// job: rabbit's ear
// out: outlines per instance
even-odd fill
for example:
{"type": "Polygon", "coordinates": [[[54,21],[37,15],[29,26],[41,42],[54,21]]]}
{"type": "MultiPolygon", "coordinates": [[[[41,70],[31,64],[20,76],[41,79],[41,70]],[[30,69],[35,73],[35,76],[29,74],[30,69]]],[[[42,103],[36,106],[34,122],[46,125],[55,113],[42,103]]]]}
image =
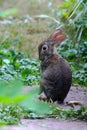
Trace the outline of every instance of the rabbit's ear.
{"type": "Polygon", "coordinates": [[[55,44],[59,44],[66,39],[66,35],[59,29],[58,29],[54,31],[49,38],[49,39],[53,41],[52,44],[54,45],[55,44]]]}

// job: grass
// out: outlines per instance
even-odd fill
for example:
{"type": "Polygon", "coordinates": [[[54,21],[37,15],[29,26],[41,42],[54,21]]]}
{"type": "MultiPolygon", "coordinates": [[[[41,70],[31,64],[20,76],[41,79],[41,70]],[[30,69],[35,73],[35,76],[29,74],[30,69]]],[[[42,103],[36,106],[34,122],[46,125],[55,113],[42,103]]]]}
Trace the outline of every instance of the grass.
{"type": "Polygon", "coordinates": [[[5,9],[14,8],[14,7],[18,9],[19,11],[19,15],[18,13],[19,16],[22,15],[20,16],[28,14],[31,16],[37,14],[39,14],[44,13],[53,15],[52,11],[51,10],[56,7],[62,4],[63,2],[63,0],[57,0],[59,1],[55,0],[55,3],[54,0],[49,0],[51,1],[47,0],[19,0],[21,1],[16,0],[12,1],[10,0],[6,1],[6,0],[3,2],[3,0],[0,1],[1,9],[5,9]],[[52,3],[52,7],[51,5],[52,3]]]}
{"type": "MultiPolygon", "coordinates": [[[[62,2],[55,0],[55,2],[52,0],[50,2],[47,0],[43,0],[42,2],[39,0],[23,0],[19,1],[15,0],[13,1],[9,0],[7,1],[1,1],[1,10],[5,10],[10,8],[16,8],[18,11],[18,13],[13,16],[12,20],[12,24],[8,25],[9,24],[0,24],[0,38],[1,44],[4,41],[3,45],[4,44],[6,43],[13,44],[9,46],[12,47],[14,43],[16,47],[14,47],[18,50],[22,51],[31,57],[37,57],[37,49],[39,44],[52,32],[57,25],[55,23],[55,27],[52,24],[53,21],[49,20],[51,19],[47,19],[35,18],[32,22],[31,20],[27,23],[23,23],[28,19],[26,15],[28,14],[32,19],[34,15],[45,14],[52,16],[54,16],[54,8],[60,5],[62,2]],[[42,6],[43,4],[43,8],[42,6]],[[53,5],[50,5],[51,4],[53,5]],[[15,7],[14,6],[15,4],[15,7]]],[[[5,18],[8,19],[10,18],[5,18]]]]}
{"type": "Polygon", "coordinates": [[[28,25],[10,25],[0,26],[2,34],[1,32],[1,35],[0,40],[2,44],[4,44],[8,43],[11,45],[9,45],[11,49],[14,46],[15,49],[19,51],[21,51],[31,56],[32,57],[36,57],[37,53],[37,50],[38,46],[42,40],[43,39],[45,38],[49,31],[45,30],[40,23],[36,24],[33,25],[32,23],[28,25]],[[3,42],[4,40],[4,43],[3,42]]]}

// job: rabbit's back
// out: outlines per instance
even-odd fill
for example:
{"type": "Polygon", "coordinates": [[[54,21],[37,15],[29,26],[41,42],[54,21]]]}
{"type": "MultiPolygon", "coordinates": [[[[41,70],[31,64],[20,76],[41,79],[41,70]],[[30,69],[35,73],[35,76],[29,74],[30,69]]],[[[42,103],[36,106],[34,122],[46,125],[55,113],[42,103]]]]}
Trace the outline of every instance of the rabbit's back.
{"type": "Polygon", "coordinates": [[[61,57],[55,54],[51,56],[48,60],[44,61],[41,62],[42,74],[41,84],[42,88],[46,95],[49,100],[50,98],[54,101],[59,100],[59,101],[63,101],[67,95],[68,92],[70,88],[72,80],[72,76],[69,64],[68,63],[68,62],[61,57]]]}

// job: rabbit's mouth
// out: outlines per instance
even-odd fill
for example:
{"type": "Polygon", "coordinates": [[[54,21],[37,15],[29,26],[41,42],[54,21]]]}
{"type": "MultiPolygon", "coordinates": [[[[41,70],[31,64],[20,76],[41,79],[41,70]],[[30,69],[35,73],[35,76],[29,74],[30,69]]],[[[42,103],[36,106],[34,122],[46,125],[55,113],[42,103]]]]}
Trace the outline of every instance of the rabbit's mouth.
{"type": "Polygon", "coordinates": [[[50,57],[54,54],[49,53],[49,51],[42,51],[40,57],[41,60],[45,60],[50,58],[48,57],[50,57]]]}
{"type": "Polygon", "coordinates": [[[48,51],[44,50],[42,50],[42,54],[47,55],[48,53],[48,51]]]}

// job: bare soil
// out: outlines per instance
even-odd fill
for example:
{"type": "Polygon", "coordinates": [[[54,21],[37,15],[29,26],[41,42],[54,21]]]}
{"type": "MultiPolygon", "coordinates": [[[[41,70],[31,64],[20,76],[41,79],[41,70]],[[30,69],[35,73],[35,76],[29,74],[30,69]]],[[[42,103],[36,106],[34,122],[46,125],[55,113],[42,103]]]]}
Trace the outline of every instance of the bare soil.
{"type": "Polygon", "coordinates": [[[47,119],[37,120],[39,119],[35,120],[26,119],[22,120],[22,126],[18,127],[18,126],[3,127],[5,128],[1,129],[0,130],[87,130],[87,123],[82,121],[77,121],[63,120],[62,121],[57,119],[47,119]]]}
{"type": "MultiPolygon", "coordinates": [[[[27,129],[32,130],[87,130],[87,122],[83,121],[79,121],[67,120],[61,120],[52,118],[50,119],[33,119],[35,120],[29,119],[22,119],[21,122],[22,125],[20,126],[7,126],[1,129],[0,130],[29,130],[27,129]]],[[[68,106],[66,103],[66,102],[73,101],[81,101],[83,102],[83,106],[86,106],[87,108],[87,88],[82,88],[79,86],[74,86],[73,88],[72,86],[65,100],[65,103],[65,104],[59,106],[66,109],[70,107],[72,106],[68,106]]],[[[81,107],[78,105],[76,106],[74,107],[81,107]]],[[[26,89],[28,89],[27,87],[26,89]]]]}
{"type": "MultiPolygon", "coordinates": [[[[83,88],[78,85],[72,87],[71,88],[65,100],[65,104],[64,105],[60,105],[60,107],[67,108],[71,107],[72,106],[68,106],[66,103],[70,101],[78,101],[82,102],[82,105],[86,107],[87,107],[87,88],[83,88]]],[[[75,105],[77,106],[73,106],[76,107],[81,107],[79,105],[75,105]]]]}

